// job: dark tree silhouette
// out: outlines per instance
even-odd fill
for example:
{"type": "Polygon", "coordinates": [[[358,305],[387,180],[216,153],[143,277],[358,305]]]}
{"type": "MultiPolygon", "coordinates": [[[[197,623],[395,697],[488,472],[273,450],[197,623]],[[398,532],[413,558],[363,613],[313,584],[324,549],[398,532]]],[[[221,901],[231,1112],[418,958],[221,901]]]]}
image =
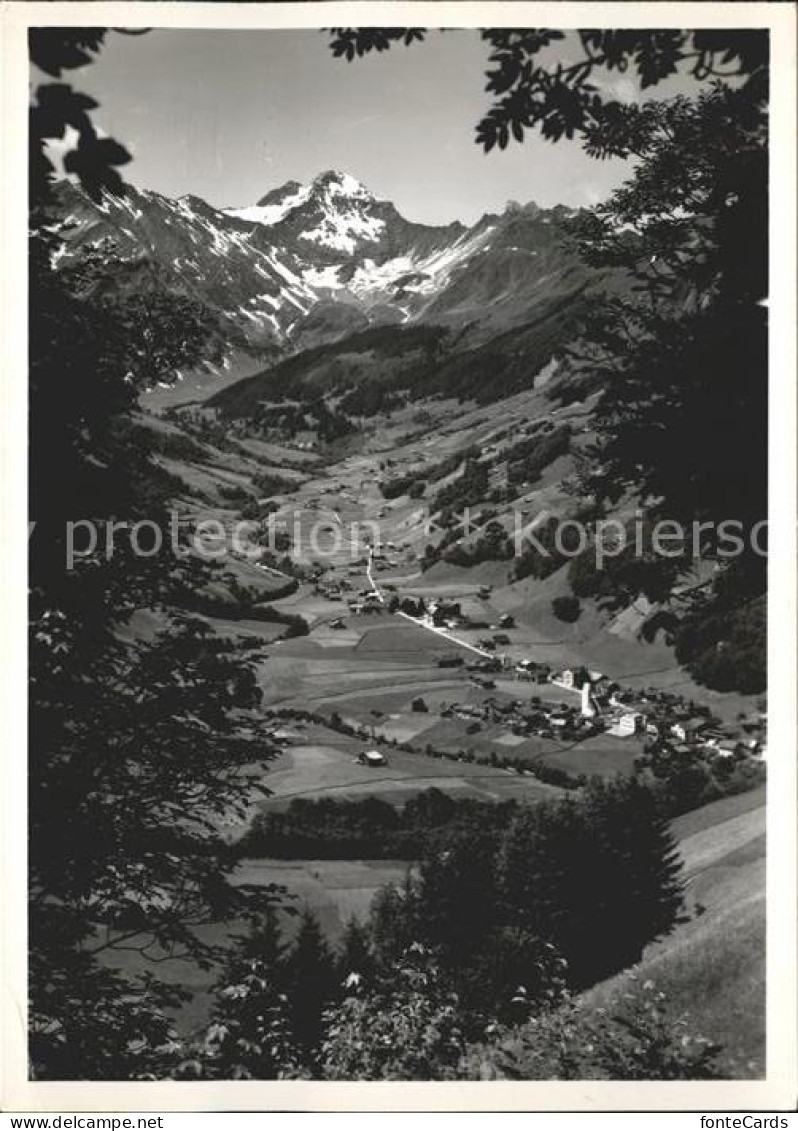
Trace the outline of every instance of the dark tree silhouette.
{"type": "MultiPolygon", "coordinates": [[[[206,564],[168,549],[147,558],[136,553],[129,525],[141,520],[169,532],[168,504],[175,485],[159,467],[133,418],[139,390],[200,354],[209,339],[202,312],[177,299],[140,294],[106,300],[95,293],[96,270],[64,271],[52,268],[62,241],[49,223],[54,174],[44,144],[73,125],[81,139],[66,163],[90,195],[123,190],[116,168],[127,158],[121,147],[97,136],[89,115],[95,104],[65,83],[38,85],[31,112],[30,377],[30,519],[37,524],[30,541],[30,742],[29,831],[31,1072],[39,1078],[112,1079],[165,1074],[176,1040],[166,1013],[187,996],[157,977],[163,962],[182,956],[206,966],[220,957],[220,948],[202,941],[202,925],[255,914],[275,892],[250,893],[227,882],[236,857],[221,834],[223,818],[243,811],[252,786],[239,774],[243,765],[272,757],[256,711],[261,697],[253,673],[254,651],[214,636],[205,622],[185,614],[189,596],[210,578],[206,564]],[[130,643],[129,620],[139,608],[153,611],[163,629],[152,639],[130,643]],[[70,524],[81,524],[80,553],[72,564],[67,559],[70,524]],[[118,521],[111,554],[104,534],[110,521],[118,521]],[[83,553],[94,531],[95,552],[83,553]]],[[[31,31],[31,59],[52,77],[90,62],[106,36],[102,29],[50,29],[31,31]]]]}
{"type": "Polygon", "coordinates": [[[644,945],[669,932],[676,923],[682,901],[681,866],[666,822],[659,812],[654,795],[638,782],[621,780],[609,783],[591,782],[580,801],[541,805],[516,817],[500,848],[497,870],[499,895],[505,920],[555,944],[567,964],[569,985],[580,987],[591,985],[640,960],[644,945]]]}
{"type": "Polygon", "coordinates": [[[303,913],[294,943],[285,961],[285,983],[289,999],[293,1032],[308,1061],[312,1063],[321,1038],[321,1020],[324,1009],[338,994],[335,957],[321,930],[317,917],[307,910],[303,913]]]}
{"type": "Polygon", "coordinates": [[[341,941],[337,962],[338,977],[342,985],[346,985],[348,980],[353,976],[359,981],[367,983],[374,971],[375,963],[368,926],[353,917],[349,921],[341,941]]]}

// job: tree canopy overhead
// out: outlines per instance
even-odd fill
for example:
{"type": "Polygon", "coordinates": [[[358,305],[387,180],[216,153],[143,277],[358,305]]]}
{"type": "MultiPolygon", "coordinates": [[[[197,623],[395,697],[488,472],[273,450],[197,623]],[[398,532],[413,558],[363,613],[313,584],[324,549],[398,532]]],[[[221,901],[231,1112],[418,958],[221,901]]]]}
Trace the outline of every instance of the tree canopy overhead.
{"type": "MultiPolygon", "coordinates": [[[[53,170],[46,144],[74,127],[80,140],[64,162],[90,196],[123,188],[116,167],[129,158],[122,146],[99,137],[89,115],[96,103],[64,83],[40,83],[34,90],[30,135],[30,517],[34,527],[29,544],[29,819],[30,1073],[40,1079],[136,1078],[164,1073],[177,1044],[169,1014],[188,994],[160,977],[163,963],[184,956],[205,967],[219,958],[221,948],[201,937],[203,925],[255,914],[276,892],[247,892],[227,882],[236,858],[220,829],[232,812],[243,818],[253,785],[241,768],[275,756],[262,731],[253,647],[218,637],[203,619],[186,613],[191,595],[209,581],[209,566],[186,553],[135,554],[129,528],[139,520],[168,531],[175,483],[153,457],[152,445],[134,419],[139,391],[157,381],[174,381],[179,366],[196,364],[212,341],[205,309],[190,299],[148,288],[121,295],[103,293],[95,262],[55,270],[52,262],[64,243],[53,213],[53,170]],[[82,554],[70,569],[63,547],[76,525],[95,532],[95,553],[82,554]],[[155,617],[159,629],[150,640],[125,630],[139,609],[155,617]],[[118,518],[121,529],[109,553],[100,534],[118,518]]],[[[88,63],[104,41],[105,29],[48,29],[31,31],[31,57],[40,70],[54,77],[88,63]]]]}
{"type": "MultiPolygon", "coordinates": [[[[83,188],[92,199],[98,200],[104,190],[121,194],[125,183],[116,168],[129,162],[132,157],[124,146],[112,139],[99,136],[89,113],[98,107],[93,98],[62,81],[37,84],[30,116],[30,194],[32,207],[39,206],[48,196],[56,171],[46,149],[46,141],[64,138],[68,126],[77,131],[77,145],[65,155],[64,171],[75,175],[83,188]]],[[[91,63],[106,39],[108,29],[91,27],[79,28],[40,27],[29,29],[29,51],[31,63],[46,75],[60,80],[64,72],[79,69],[91,63]]]]}
{"type": "MultiPolygon", "coordinates": [[[[485,88],[492,101],[477,127],[475,140],[487,153],[535,135],[548,142],[579,142],[591,158],[633,158],[628,179],[602,204],[581,213],[571,227],[582,257],[592,266],[612,270],[618,284],[591,302],[579,333],[561,353],[564,378],[552,384],[572,399],[600,393],[592,421],[597,439],[579,455],[575,491],[601,509],[634,499],[646,508],[648,518],[675,520],[689,533],[695,522],[708,523],[699,554],[715,560],[717,576],[674,613],[677,656],[700,681],[720,690],[762,691],[765,686],[764,612],[765,569],[755,532],[767,516],[767,319],[769,33],[762,29],[488,29],[479,32],[488,49],[485,88]],[[695,94],[663,99],[655,89],[665,80],[679,76],[693,80],[695,94]],[[641,100],[621,101],[611,95],[611,80],[625,73],[637,81],[641,100]],[[724,524],[741,536],[739,549],[722,558],[724,524]]],[[[332,54],[347,60],[402,44],[414,48],[429,34],[425,29],[337,28],[330,33],[332,54]]],[[[642,592],[663,595],[695,561],[690,553],[635,565],[642,592]]]]}
{"type": "MultiPolygon", "coordinates": [[[[526,131],[538,130],[543,138],[552,142],[579,137],[588,153],[596,158],[625,157],[639,152],[652,125],[647,108],[609,97],[597,81],[606,75],[631,73],[644,92],[673,75],[686,74],[698,81],[738,79],[754,96],[761,97],[767,89],[768,40],[766,32],[728,29],[580,29],[572,33],[555,29],[521,28],[490,28],[479,31],[489,50],[485,90],[493,96],[492,104],[476,127],[476,141],[487,151],[506,148],[511,139],[523,143],[526,131]]],[[[429,30],[421,28],[334,28],[330,36],[333,55],[351,61],[370,52],[384,52],[396,44],[411,45],[424,41],[429,30]]]]}

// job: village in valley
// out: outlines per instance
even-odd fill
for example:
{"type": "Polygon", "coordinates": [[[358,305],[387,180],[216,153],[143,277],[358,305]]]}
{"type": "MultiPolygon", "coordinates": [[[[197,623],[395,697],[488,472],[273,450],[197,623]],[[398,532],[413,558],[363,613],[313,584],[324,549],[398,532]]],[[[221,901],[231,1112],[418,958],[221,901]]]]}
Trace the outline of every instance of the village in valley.
{"type": "MultiPolygon", "coordinates": [[[[481,725],[502,728],[506,742],[536,738],[571,744],[582,743],[597,735],[636,740],[648,750],[677,757],[699,753],[708,758],[766,758],[766,717],[763,711],[731,723],[716,719],[709,708],[666,691],[627,689],[606,674],[583,666],[553,669],[549,664],[529,658],[518,658],[503,649],[511,646],[515,617],[505,613],[493,624],[463,616],[460,602],[448,599],[399,598],[394,592],[388,599],[376,588],[362,591],[347,602],[350,616],[400,615],[468,652],[440,656],[437,661],[439,669],[461,670],[467,678],[468,696],[438,704],[436,714],[442,719],[456,719],[466,724],[466,741],[481,725]],[[513,699],[509,681],[533,685],[532,693],[513,699]],[[456,633],[489,630],[473,644],[460,638],[456,633]],[[497,690],[497,680],[502,684],[498,694],[484,695],[497,690]]],[[[411,710],[422,715],[431,711],[422,696],[413,698],[411,710]]],[[[336,617],[328,623],[333,631],[347,631],[346,618],[336,617]]],[[[335,596],[336,588],[315,587],[320,595],[335,596]]],[[[491,587],[480,587],[479,598],[489,600],[491,587]]]]}
{"type": "MultiPolygon", "coordinates": [[[[561,665],[543,658],[531,640],[523,606],[517,612],[501,611],[504,601],[491,584],[440,585],[418,573],[411,541],[379,540],[379,535],[350,552],[348,560],[312,562],[298,593],[280,603],[309,619],[308,636],[275,642],[264,671],[278,678],[269,690],[281,724],[274,735],[294,771],[269,775],[275,795],[267,807],[295,794],[343,797],[362,794],[369,782],[352,777],[352,765],[380,770],[379,790],[391,796],[394,775],[400,799],[409,795],[419,755],[465,769],[479,767],[514,778],[524,798],[523,778],[536,787],[574,788],[594,776],[608,777],[650,764],[702,761],[727,766],[762,764],[766,758],[766,716],[755,708],[719,717],[710,706],[666,686],[645,686],[582,663],[561,665]],[[310,778],[301,767],[309,743],[313,769],[321,747],[339,764],[342,773],[310,778]],[[312,736],[290,725],[290,720],[313,724],[312,736]],[[286,688],[286,671],[296,683],[286,688]]],[[[507,786],[467,776],[466,790],[482,795],[513,796],[507,786]]],[[[429,787],[428,772],[421,772],[416,789],[429,787]]],[[[443,788],[456,790],[459,783],[447,777],[443,788]]]]}
{"type": "MultiPolygon", "coordinates": [[[[664,780],[683,778],[701,800],[752,788],[764,779],[767,741],[764,699],[758,695],[716,692],[702,686],[679,664],[665,632],[644,639],[644,625],[658,610],[641,599],[615,612],[598,598],[574,599],[569,561],[556,559],[542,572],[528,573],[525,529],[545,516],[573,514],[566,487],[576,453],[591,439],[592,396],[554,407],[542,388],[529,389],[484,408],[443,399],[398,409],[331,445],[289,413],[288,422],[256,428],[197,401],[203,390],[190,388],[185,407],[169,389],[152,394],[150,423],[164,434],[164,466],[190,486],[184,505],[187,520],[211,516],[230,531],[230,597],[207,610],[215,630],[262,642],[264,652],[256,670],[279,754],[263,781],[270,796],[255,796],[246,817],[227,821],[229,836],[241,835],[259,811],[280,809],[296,797],[344,800],[373,795],[398,806],[432,786],[464,799],[536,801],[601,780],[640,773],[664,780]],[[539,467],[515,472],[520,420],[524,421],[522,443],[548,450],[539,467]],[[214,457],[201,463],[184,458],[171,439],[179,427],[214,457]],[[576,621],[565,621],[556,611],[563,602],[578,606],[576,621]],[[247,552],[236,552],[231,533],[243,525],[247,552]],[[560,447],[559,435],[570,437],[570,450],[560,447]]],[[[702,563],[688,584],[703,583],[702,563]]]]}

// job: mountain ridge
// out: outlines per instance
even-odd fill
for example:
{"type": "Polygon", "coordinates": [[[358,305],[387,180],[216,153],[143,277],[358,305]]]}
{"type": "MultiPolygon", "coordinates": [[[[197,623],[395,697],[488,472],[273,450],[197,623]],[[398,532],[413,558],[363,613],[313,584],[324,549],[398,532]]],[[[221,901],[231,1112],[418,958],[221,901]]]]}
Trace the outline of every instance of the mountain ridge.
{"type": "Polygon", "coordinates": [[[66,181],[59,186],[61,218],[57,227],[67,246],[59,265],[68,265],[88,253],[103,257],[111,276],[133,266],[156,265],[162,287],[197,297],[215,313],[223,330],[256,356],[286,356],[376,325],[434,323],[483,341],[528,319],[537,307],[595,277],[569,247],[564,224],[573,211],[510,203],[501,214],[487,214],[468,228],[456,220],[447,225],[422,225],[404,218],[391,201],[380,200],[350,174],[328,169],[304,185],[294,180],[270,190],[255,205],[219,210],[192,193],[174,200],[159,193],[130,186],[124,198],[107,195],[95,203],[66,181]]]}

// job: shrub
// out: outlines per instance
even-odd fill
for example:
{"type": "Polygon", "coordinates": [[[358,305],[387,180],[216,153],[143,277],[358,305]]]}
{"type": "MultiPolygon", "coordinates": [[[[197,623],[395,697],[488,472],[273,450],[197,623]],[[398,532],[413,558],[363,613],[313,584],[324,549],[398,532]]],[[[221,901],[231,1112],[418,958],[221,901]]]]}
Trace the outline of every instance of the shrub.
{"type": "Polygon", "coordinates": [[[252,502],[252,496],[248,490],[242,486],[237,484],[220,484],[218,487],[218,494],[223,500],[235,503],[247,504],[252,502]]]}
{"type": "Polygon", "coordinates": [[[401,959],[394,971],[379,981],[375,988],[362,991],[358,981],[350,980],[350,994],[338,1007],[325,1014],[326,1035],[321,1046],[322,1075],[327,1080],[444,1080],[457,1078],[457,1069],[466,1048],[460,1021],[457,996],[450,992],[428,953],[419,947],[412,947],[401,959]]]}
{"type": "Polygon", "coordinates": [[[560,620],[566,623],[572,623],[576,622],[581,614],[581,607],[579,599],[574,596],[560,596],[553,599],[552,604],[553,613],[560,620]]]}
{"type": "Polygon", "coordinates": [[[497,1041],[471,1046],[462,1067],[463,1077],[481,1079],[567,1080],[712,1080],[722,1076],[717,1061],[720,1047],[689,1031],[684,1021],[670,1018],[665,997],[650,981],[638,987],[632,979],[633,991],[614,998],[606,1008],[590,1006],[571,1000],[553,1012],[538,1015],[515,1032],[507,1033],[497,1041]]]}

